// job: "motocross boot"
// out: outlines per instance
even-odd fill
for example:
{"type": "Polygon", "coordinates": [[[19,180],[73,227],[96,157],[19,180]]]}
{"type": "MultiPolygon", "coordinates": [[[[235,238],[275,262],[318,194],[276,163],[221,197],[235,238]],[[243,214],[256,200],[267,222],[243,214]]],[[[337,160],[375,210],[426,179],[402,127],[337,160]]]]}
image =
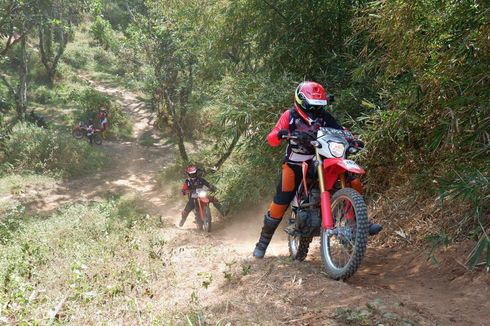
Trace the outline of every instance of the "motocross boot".
{"type": "Polygon", "coordinates": [[[264,218],[264,224],[261,233],[260,237],[253,252],[253,256],[256,258],[263,258],[274,233],[281,221],[280,219],[276,219],[272,218],[268,212],[264,218]]]}
{"type": "Polygon", "coordinates": [[[380,224],[369,222],[368,233],[370,236],[378,234],[383,228],[380,224]]]}
{"type": "Polygon", "coordinates": [[[179,223],[179,227],[182,227],[184,224],[189,213],[190,212],[182,211],[182,214],[181,219],[179,223]]]}

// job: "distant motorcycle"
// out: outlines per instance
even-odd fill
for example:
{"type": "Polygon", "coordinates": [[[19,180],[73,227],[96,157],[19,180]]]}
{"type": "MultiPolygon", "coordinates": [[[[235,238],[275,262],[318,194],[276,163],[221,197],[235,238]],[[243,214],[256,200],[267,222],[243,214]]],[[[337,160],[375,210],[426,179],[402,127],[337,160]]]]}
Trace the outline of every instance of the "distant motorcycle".
{"type": "Polygon", "coordinates": [[[191,193],[191,199],[195,201],[194,213],[196,221],[197,227],[199,230],[203,230],[207,232],[211,231],[212,218],[209,203],[210,205],[209,194],[209,189],[205,187],[197,189],[191,193]]]}
{"type": "MultiPolygon", "coordinates": [[[[82,122],[79,122],[72,131],[72,135],[77,139],[82,139],[84,136],[90,139],[90,131],[87,125],[82,122]]],[[[102,140],[101,133],[100,135],[101,130],[96,128],[93,128],[92,138],[93,142],[97,145],[101,145],[102,144],[102,140]]]]}

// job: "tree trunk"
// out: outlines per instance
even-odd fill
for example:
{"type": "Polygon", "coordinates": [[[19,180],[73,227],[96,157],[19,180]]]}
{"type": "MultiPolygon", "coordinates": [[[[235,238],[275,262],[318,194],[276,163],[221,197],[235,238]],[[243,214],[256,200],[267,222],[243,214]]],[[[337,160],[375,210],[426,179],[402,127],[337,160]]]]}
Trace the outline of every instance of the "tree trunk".
{"type": "MultiPolygon", "coordinates": [[[[53,87],[58,64],[66,48],[69,39],[69,35],[64,26],[60,26],[56,27],[54,33],[52,26],[43,26],[45,20],[42,20],[39,29],[39,49],[41,60],[46,70],[48,86],[53,87]],[[57,40],[58,46],[55,55],[53,52],[53,36],[57,40]]],[[[62,17],[60,14],[59,18],[61,21],[62,17]]]]}
{"type": "Polygon", "coordinates": [[[25,120],[25,116],[27,109],[27,88],[28,68],[26,44],[27,44],[27,34],[21,39],[21,54],[19,72],[19,81],[18,90],[16,93],[16,109],[18,118],[22,121],[25,120]]]}
{"type": "Polygon", "coordinates": [[[186,164],[189,160],[186,151],[184,141],[184,134],[180,124],[176,123],[178,124],[174,124],[174,130],[176,131],[178,139],[178,146],[181,158],[186,164]]]}
{"type": "Polygon", "coordinates": [[[182,160],[186,163],[189,161],[184,142],[184,132],[178,116],[176,112],[175,104],[172,100],[166,89],[163,90],[163,91],[167,109],[172,117],[172,127],[177,137],[177,143],[182,160]]]}

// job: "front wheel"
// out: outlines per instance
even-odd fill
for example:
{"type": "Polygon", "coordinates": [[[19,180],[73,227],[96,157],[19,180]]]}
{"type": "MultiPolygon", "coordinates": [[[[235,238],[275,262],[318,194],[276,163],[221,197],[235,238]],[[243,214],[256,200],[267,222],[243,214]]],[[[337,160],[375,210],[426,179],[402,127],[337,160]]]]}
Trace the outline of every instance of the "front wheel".
{"type": "Polygon", "coordinates": [[[211,213],[209,206],[210,205],[206,205],[205,210],[204,208],[204,213],[203,230],[209,233],[210,231],[211,233],[211,226],[212,222],[211,213]]]}
{"type": "Polygon", "coordinates": [[[321,239],[321,255],[325,270],[332,279],[339,280],[344,280],[352,276],[360,266],[366,250],[368,235],[368,224],[367,207],[362,197],[358,192],[351,188],[342,188],[333,195],[331,209],[334,222],[334,226],[333,230],[322,230],[321,239]]]}

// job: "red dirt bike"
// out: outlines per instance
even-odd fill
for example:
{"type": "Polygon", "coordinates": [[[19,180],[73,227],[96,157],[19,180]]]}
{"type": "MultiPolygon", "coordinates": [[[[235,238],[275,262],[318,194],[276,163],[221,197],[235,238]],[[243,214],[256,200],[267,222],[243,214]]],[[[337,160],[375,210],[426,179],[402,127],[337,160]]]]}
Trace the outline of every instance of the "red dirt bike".
{"type": "MultiPolygon", "coordinates": [[[[352,160],[347,159],[348,155],[357,153],[359,149],[353,135],[349,131],[330,128],[320,128],[317,132],[315,137],[309,140],[305,146],[313,145],[316,154],[310,165],[303,163],[303,178],[292,204],[292,211],[288,227],[284,228],[288,235],[288,241],[290,256],[296,260],[302,261],[306,258],[312,238],[319,235],[321,239],[321,256],[325,270],[329,277],[336,280],[350,278],[360,266],[367,247],[368,233],[368,224],[367,207],[360,193],[350,187],[348,176],[355,175],[361,175],[366,172],[352,160]]],[[[299,141],[299,137],[294,135],[287,138],[299,141]]]]}
{"type": "MultiPolygon", "coordinates": [[[[82,122],[79,122],[79,124],[75,126],[73,130],[72,131],[72,135],[77,139],[82,139],[85,135],[85,137],[89,138],[88,133],[88,126],[82,122]]],[[[102,139],[101,134],[100,135],[101,130],[96,128],[94,129],[93,138],[93,142],[97,145],[101,145],[102,143],[102,139]]]]}
{"type": "Polygon", "coordinates": [[[209,190],[205,187],[197,189],[191,193],[191,199],[194,200],[195,207],[194,212],[195,217],[197,226],[199,230],[203,230],[207,232],[211,231],[212,218],[210,209],[209,190]]]}

